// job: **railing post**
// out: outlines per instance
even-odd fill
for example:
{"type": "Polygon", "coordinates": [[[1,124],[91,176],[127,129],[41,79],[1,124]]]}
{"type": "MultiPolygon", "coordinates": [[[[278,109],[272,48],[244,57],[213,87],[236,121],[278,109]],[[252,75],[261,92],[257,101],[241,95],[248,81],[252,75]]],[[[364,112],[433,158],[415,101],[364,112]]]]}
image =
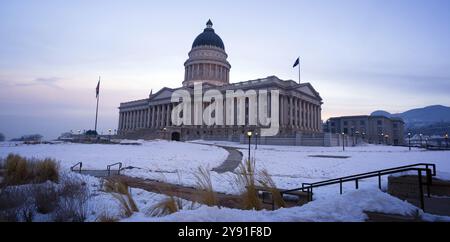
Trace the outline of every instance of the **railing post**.
{"type": "Polygon", "coordinates": [[[431,196],[430,186],[432,183],[432,181],[431,170],[429,169],[426,170],[427,182],[427,194],[429,199],[431,196]]]}
{"type": "Polygon", "coordinates": [[[356,189],[359,189],[358,179],[355,180],[355,185],[356,189]]]}
{"type": "Polygon", "coordinates": [[[382,189],[381,184],[381,175],[379,171],[378,173],[378,179],[379,189],[381,190],[382,189]]]}
{"type": "Polygon", "coordinates": [[[424,212],[425,211],[424,206],[424,201],[423,190],[422,177],[422,173],[420,169],[418,171],[419,187],[419,199],[421,204],[421,208],[424,212]]]}
{"type": "Polygon", "coordinates": [[[343,192],[342,183],[342,179],[340,179],[340,192],[341,196],[343,192]]]}

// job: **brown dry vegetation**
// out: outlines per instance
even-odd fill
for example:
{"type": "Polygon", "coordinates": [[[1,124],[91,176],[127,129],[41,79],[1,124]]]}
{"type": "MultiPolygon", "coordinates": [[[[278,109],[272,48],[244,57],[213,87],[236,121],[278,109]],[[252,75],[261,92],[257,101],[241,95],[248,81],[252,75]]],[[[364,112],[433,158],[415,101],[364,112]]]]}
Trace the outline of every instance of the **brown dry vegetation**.
{"type": "Polygon", "coordinates": [[[42,183],[46,181],[58,182],[59,178],[59,164],[55,160],[48,158],[42,160],[34,159],[27,159],[18,155],[10,154],[4,162],[4,167],[5,171],[4,178],[4,183],[8,185],[17,185],[35,183],[42,183]]]}

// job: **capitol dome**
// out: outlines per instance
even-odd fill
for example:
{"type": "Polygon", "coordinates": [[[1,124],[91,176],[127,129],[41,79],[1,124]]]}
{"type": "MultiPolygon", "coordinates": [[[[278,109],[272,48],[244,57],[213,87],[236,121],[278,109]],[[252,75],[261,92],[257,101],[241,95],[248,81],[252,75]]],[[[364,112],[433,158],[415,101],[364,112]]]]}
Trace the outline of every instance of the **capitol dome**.
{"type": "Polygon", "coordinates": [[[201,46],[214,46],[223,49],[225,49],[224,44],[222,40],[219,35],[217,35],[212,27],[213,25],[211,20],[208,20],[207,25],[207,26],[204,30],[204,32],[197,36],[193,43],[192,48],[198,47],[201,46]]]}
{"type": "Polygon", "coordinates": [[[208,20],[204,32],[197,36],[193,42],[191,51],[189,53],[189,57],[185,64],[185,75],[183,83],[183,86],[192,86],[196,83],[204,83],[217,86],[221,86],[229,84],[229,73],[231,66],[227,60],[228,56],[225,50],[224,44],[221,38],[217,35],[212,27],[213,25],[212,21],[208,20]]]}

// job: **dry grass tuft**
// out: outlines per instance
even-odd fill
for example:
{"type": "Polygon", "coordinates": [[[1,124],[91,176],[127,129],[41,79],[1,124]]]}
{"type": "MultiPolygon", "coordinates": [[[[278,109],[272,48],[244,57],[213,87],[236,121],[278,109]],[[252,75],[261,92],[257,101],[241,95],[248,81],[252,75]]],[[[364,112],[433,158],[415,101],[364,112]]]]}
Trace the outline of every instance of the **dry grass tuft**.
{"type": "Polygon", "coordinates": [[[8,184],[25,184],[30,178],[31,171],[27,163],[27,160],[17,155],[11,154],[6,158],[5,165],[5,183],[8,184]]]}
{"type": "Polygon", "coordinates": [[[170,214],[175,213],[183,209],[183,205],[182,200],[173,196],[168,196],[168,197],[164,199],[160,202],[154,205],[150,210],[150,215],[156,217],[165,216],[170,214]]]}
{"type": "Polygon", "coordinates": [[[58,182],[59,178],[59,164],[54,160],[48,158],[43,160],[33,159],[27,159],[22,157],[18,155],[10,154],[6,159],[4,163],[5,173],[5,183],[9,185],[19,185],[33,183],[42,183],[47,181],[58,182]]]}
{"type": "Polygon", "coordinates": [[[271,193],[274,203],[277,208],[286,207],[286,204],[281,194],[279,189],[277,188],[275,183],[270,175],[267,170],[264,169],[258,173],[258,180],[257,178],[258,183],[271,193]]]}
{"type": "Polygon", "coordinates": [[[253,160],[248,160],[247,159],[245,163],[241,163],[237,170],[234,183],[242,192],[241,197],[242,195],[242,209],[250,210],[254,209],[255,210],[262,210],[262,204],[258,196],[258,192],[256,188],[255,171],[255,159],[251,159],[253,160]]]}
{"type": "Polygon", "coordinates": [[[33,175],[36,183],[40,183],[48,181],[57,182],[59,181],[59,165],[55,160],[48,158],[47,158],[43,160],[36,160],[32,163],[34,163],[33,175]]]}
{"type": "Polygon", "coordinates": [[[194,175],[196,179],[196,184],[199,191],[200,198],[201,202],[202,203],[208,206],[217,206],[218,204],[218,200],[216,194],[213,189],[211,178],[211,175],[209,170],[201,167],[198,168],[198,173],[195,173],[194,175]]]}
{"type": "Polygon", "coordinates": [[[120,181],[106,180],[104,184],[104,188],[105,192],[111,193],[119,202],[121,206],[123,216],[128,217],[129,217],[135,212],[139,212],[139,210],[131,194],[130,194],[128,185],[120,181]]]}

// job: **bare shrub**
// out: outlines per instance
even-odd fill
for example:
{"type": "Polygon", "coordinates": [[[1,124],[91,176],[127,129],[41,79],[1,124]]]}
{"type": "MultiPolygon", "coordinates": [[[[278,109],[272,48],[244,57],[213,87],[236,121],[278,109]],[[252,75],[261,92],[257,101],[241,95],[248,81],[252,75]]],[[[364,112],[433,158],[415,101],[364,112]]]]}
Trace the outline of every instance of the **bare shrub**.
{"type": "Polygon", "coordinates": [[[64,198],[62,198],[59,203],[58,206],[53,215],[53,220],[56,222],[83,222],[86,220],[87,216],[87,211],[85,203],[80,203],[80,201],[76,199],[64,198]]]}
{"type": "Polygon", "coordinates": [[[86,220],[87,216],[87,204],[90,194],[89,188],[85,182],[80,178],[66,175],[61,177],[60,182],[59,191],[58,189],[59,200],[58,204],[53,216],[53,220],[57,222],[82,222],[86,220]]]}
{"type": "Polygon", "coordinates": [[[51,183],[46,183],[44,184],[39,184],[33,185],[32,190],[32,194],[34,198],[37,210],[39,213],[46,214],[53,212],[58,207],[59,197],[59,192],[55,185],[51,183]]]}
{"type": "Polygon", "coordinates": [[[214,206],[218,205],[218,200],[216,194],[213,189],[211,178],[211,175],[209,170],[201,167],[198,167],[198,172],[193,174],[195,175],[197,188],[199,191],[200,198],[201,202],[202,203],[209,206],[214,206]]]}
{"type": "Polygon", "coordinates": [[[134,212],[138,212],[139,210],[131,194],[130,194],[128,185],[120,181],[106,180],[104,183],[104,188],[105,192],[111,193],[112,196],[118,200],[121,207],[122,212],[123,216],[128,217],[130,217],[134,212]]]}
{"type": "Polygon", "coordinates": [[[89,195],[89,189],[86,183],[82,179],[77,177],[73,177],[63,176],[60,181],[60,186],[59,195],[64,198],[70,198],[85,201],[88,199],[89,195]]]}
{"type": "Polygon", "coordinates": [[[0,190],[0,221],[9,222],[13,222],[20,221],[20,210],[26,203],[28,199],[28,195],[26,190],[22,188],[16,187],[8,187],[0,190]]]}

